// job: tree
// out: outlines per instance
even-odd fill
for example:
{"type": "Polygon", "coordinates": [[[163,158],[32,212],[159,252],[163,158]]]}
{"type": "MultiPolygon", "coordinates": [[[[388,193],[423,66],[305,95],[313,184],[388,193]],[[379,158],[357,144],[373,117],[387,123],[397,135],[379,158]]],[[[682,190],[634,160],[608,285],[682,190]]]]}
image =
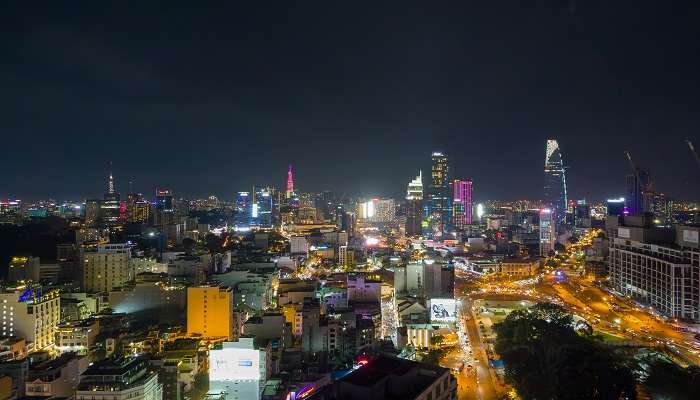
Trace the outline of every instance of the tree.
{"type": "Polygon", "coordinates": [[[697,383],[700,379],[700,368],[694,366],[683,368],[675,364],[657,359],[651,361],[648,367],[647,376],[644,382],[644,387],[653,398],[663,398],[684,400],[685,399],[697,399],[697,383]]]}
{"type": "Polygon", "coordinates": [[[495,350],[500,354],[505,366],[506,379],[513,385],[523,399],[618,399],[622,397],[630,399],[636,398],[635,380],[628,363],[609,348],[589,337],[579,336],[573,328],[573,318],[561,306],[547,303],[539,303],[529,310],[514,310],[502,323],[494,325],[497,335],[495,350]]]}
{"type": "Polygon", "coordinates": [[[182,244],[185,252],[187,255],[191,255],[196,243],[197,242],[193,239],[188,237],[182,240],[182,244]]]}

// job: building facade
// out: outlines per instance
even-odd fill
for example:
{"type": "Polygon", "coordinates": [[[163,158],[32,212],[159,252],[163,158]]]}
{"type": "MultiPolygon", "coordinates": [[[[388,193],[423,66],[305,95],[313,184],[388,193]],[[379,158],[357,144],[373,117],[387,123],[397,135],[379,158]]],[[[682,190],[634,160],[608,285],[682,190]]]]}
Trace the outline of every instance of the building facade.
{"type": "Polygon", "coordinates": [[[544,168],[544,200],[547,207],[551,209],[556,217],[556,223],[559,224],[565,220],[567,208],[567,192],[565,170],[560,149],[557,141],[553,139],[548,139],[546,147],[546,154],[544,168]]]}

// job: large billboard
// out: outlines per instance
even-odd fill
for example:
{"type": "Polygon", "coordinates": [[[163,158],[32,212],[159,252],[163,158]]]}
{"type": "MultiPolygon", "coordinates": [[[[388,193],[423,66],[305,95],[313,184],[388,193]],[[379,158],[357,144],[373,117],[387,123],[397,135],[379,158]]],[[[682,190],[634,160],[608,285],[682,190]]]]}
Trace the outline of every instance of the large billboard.
{"type": "Polygon", "coordinates": [[[456,312],[457,304],[455,299],[443,298],[445,299],[435,298],[429,300],[430,322],[456,322],[456,312]]]}
{"type": "Polygon", "coordinates": [[[259,350],[235,348],[224,348],[210,351],[209,370],[209,377],[210,381],[243,380],[260,380],[259,355],[259,350]]]}

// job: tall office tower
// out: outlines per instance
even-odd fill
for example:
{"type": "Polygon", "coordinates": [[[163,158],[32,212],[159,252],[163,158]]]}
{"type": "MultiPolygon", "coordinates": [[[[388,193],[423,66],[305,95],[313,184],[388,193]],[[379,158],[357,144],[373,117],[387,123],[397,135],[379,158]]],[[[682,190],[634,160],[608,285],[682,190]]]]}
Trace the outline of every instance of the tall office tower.
{"type": "Polygon", "coordinates": [[[132,281],[135,277],[134,267],[131,263],[131,245],[127,244],[100,244],[96,250],[84,252],[82,256],[83,284],[85,291],[93,293],[99,293],[108,292],[119,287],[123,287],[125,283],[132,281]]]}
{"type": "Polygon", "coordinates": [[[545,161],[544,168],[544,198],[546,206],[552,209],[553,214],[557,217],[556,223],[560,224],[565,221],[567,206],[567,192],[565,174],[565,170],[558,142],[553,139],[547,140],[545,161]]]}
{"type": "Polygon", "coordinates": [[[555,245],[557,239],[556,234],[556,229],[557,221],[555,211],[551,209],[541,209],[539,215],[539,226],[540,248],[540,256],[545,257],[549,255],[550,251],[554,251],[555,245]]]}
{"type": "Polygon", "coordinates": [[[328,221],[332,220],[332,212],[334,209],[334,200],[332,192],[328,191],[324,191],[316,196],[315,200],[316,214],[318,219],[324,221],[328,221]]]}
{"type": "Polygon", "coordinates": [[[439,239],[444,235],[447,225],[450,221],[451,200],[449,174],[449,161],[447,155],[440,152],[432,152],[431,183],[429,187],[427,203],[427,217],[428,221],[426,233],[427,237],[439,239]]]}
{"type": "Polygon", "coordinates": [[[163,226],[171,224],[175,222],[175,208],[173,200],[173,195],[171,191],[167,189],[156,189],[156,196],[155,204],[154,223],[155,226],[163,226]]]}
{"type": "Polygon", "coordinates": [[[291,163],[288,167],[287,179],[286,190],[286,195],[287,199],[291,199],[294,195],[294,186],[293,175],[292,166],[291,163]]]}
{"type": "Polygon", "coordinates": [[[423,216],[423,194],[422,171],[419,171],[419,175],[408,184],[406,198],[406,221],[405,232],[406,236],[417,236],[421,235],[423,216]]]}
{"type": "Polygon", "coordinates": [[[110,172],[108,177],[107,190],[104,194],[103,200],[100,204],[100,214],[105,224],[110,225],[116,225],[123,221],[123,211],[125,211],[122,207],[120,201],[120,195],[115,191],[114,184],[114,179],[112,173],[110,172]]]}
{"type": "Polygon", "coordinates": [[[640,215],[647,211],[644,206],[644,197],[646,192],[651,192],[652,188],[652,182],[649,172],[645,170],[636,168],[636,174],[628,174],[626,177],[626,206],[630,215],[640,215]]]}
{"type": "Polygon", "coordinates": [[[85,222],[87,226],[92,226],[98,225],[102,223],[101,210],[101,206],[102,200],[98,199],[87,199],[85,205],[85,222]]]}
{"type": "Polygon", "coordinates": [[[355,231],[356,221],[356,215],[353,213],[347,210],[345,206],[341,204],[336,207],[336,225],[339,230],[347,232],[349,236],[353,236],[355,231]]]}
{"type": "Polygon", "coordinates": [[[235,202],[235,206],[234,225],[237,227],[249,227],[251,222],[250,220],[252,213],[252,203],[248,192],[238,192],[235,202]]]}
{"type": "Polygon", "coordinates": [[[17,289],[6,289],[0,293],[0,300],[2,304],[3,318],[2,335],[6,337],[11,336],[18,336],[33,344],[34,350],[41,350],[53,345],[55,341],[55,329],[60,321],[60,294],[58,290],[54,289],[44,292],[42,286],[30,286],[21,290],[17,289]]]}
{"type": "Polygon", "coordinates": [[[130,223],[145,223],[148,221],[150,213],[150,205],[148,201],[146,201],[141,193],[131,193],[127,195],[126,208],[126,220],[130,223]]]}
{"type": "Polygon", "coordinates": [[[472,223],[472,181],[468,179],[455,179],[453,182],[453,194],[452,217],[452,222],[455,227],[463,230],[464,226],[472,223]]]}
{"type": "Polygon", "coordinates": [[[579,228],[585,229],[586,228],[591,228],[591,214],[590,207],[585,200],[578,200],[574,208],[574,227],[579,228]]]}
{"type": "Polygon", "coordinates": [[[206,285],[205,286],[191,287],[187,288],[187,333],[200,335],[204,338],[225,338],[228,340],[236,340],[235,332],[241,331],[235,326],[234,315],[234,295],[233,290],[229,287],[225,287],[206,285]]]}
{"type": "Polygon", "coordinates": [[[264,187],[260,188],[255,188],[253,195],[254,195],[253,202],[251,209],[251,218],[252,224],[264,228],[268,228],[272,227],[273,219],[273,190],[269,187],[264,187]]]}

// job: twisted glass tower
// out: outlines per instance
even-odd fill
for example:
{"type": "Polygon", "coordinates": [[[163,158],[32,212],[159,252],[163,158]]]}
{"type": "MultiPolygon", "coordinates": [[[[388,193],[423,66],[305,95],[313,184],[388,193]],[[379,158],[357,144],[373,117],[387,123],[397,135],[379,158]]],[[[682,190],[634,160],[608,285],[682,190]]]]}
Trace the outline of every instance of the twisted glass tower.
{"type": "Polygon", "coordinates": [[[559,146],[557,141],[553,139],[548,139],[546,147],[546,154],[544,168],[544,200],[546,204],[554,213],[557,223],[560,224],[565,221],[567,206],[567,192],[566,185],[565,170],[559,146]]]}

